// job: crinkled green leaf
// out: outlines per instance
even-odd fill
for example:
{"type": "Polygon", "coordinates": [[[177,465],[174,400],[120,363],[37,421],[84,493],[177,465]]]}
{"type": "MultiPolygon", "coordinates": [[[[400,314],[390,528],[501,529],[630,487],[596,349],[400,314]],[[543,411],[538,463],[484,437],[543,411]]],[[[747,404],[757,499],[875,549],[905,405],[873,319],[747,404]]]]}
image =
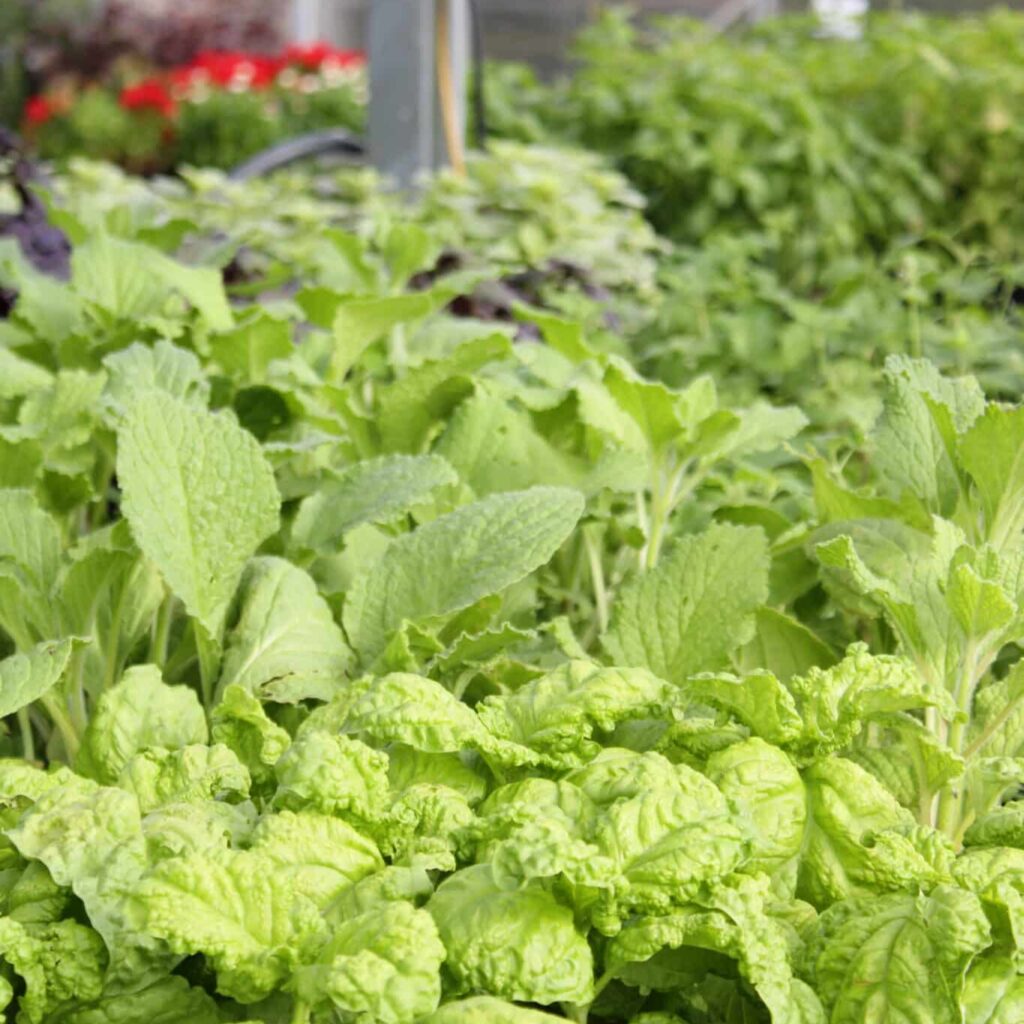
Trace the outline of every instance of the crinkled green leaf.
{"type": "Polygon", "coordinates": [[[117,779],[119,787],[135,794],[143,814],[170,803],[230,799],[239,801],[249,795],[250,773],[229,748],[221,744],[212,745],[190,744],[173,749],[167,749],[161,746],[145,749],[131,757],[124,765],[117,779]]]}
{"type": "Polygon", "coordinates": [[[979,901],[972,894],[943,885],[928,895],[867,896],[836,905],[821,918],[813,963],[813,974],[817,990],[834,1024],[864,1024],[879,1020],[926,1021],[930,1024],[960,1024],[963,1018],[960,1003],[964,975],[972,959],[989,944],[989,927],[979,901]]]}
{"type": "Polygon", "coordinates": [[[103,783],[114,783],[127,763],[137,754],[150,748],[173,750],[192,744],[206,744],[208,737],[206,718],[195,691],[185,686],[170,686],[164,683],[156,665],[143,665],[130,668],[116,685],[101,695],[84,736],[78,760],[78,770],[103,783]]]}
{"type": "Polygon", "coordinates": [[[295,891],[291,876],[276,869],[274,862],[255,852],[223,852],[215,857],[195,854],[163,861],[136,886],[131,906],[141,929],[167,942],[173,951],[186,955],[201,953],[209,958],[216,971],[219,991],[243,1003],[258,1001],[287,979],[291,967],[297,962],[299,941],[319,928],[319,916],[313,903],[295,891]]]}
{"type": "Polygon", "coordinates": [[[571,768],[594,754],[598,747],[591,739],[595,731],[609,732],[621,721],[654,715],[665,705],[669,689],[663,681],[644,669],[624,669],[604,668],[585,661],[572,661],[507,695],[487,697],[478,707],[477,712],[485,727],[497,738],[522,745],[536,751],[548,765],[571,768]]]}
{"type": "Polygon", "coordinates": [[[289,733],[269,718],[257,698],[239,685],[230,685],[224,692],[221,700],[211,713],[210,728],[212,741],[225,745],[233,751],[249,771],[254,782],[258,784],[268,781],[273,777],[273,768],[292,742],[289,733]]]}
{"type": "Polygon", "coordinates": [[[590,946],[574,924],[572,910],[559,904],[549,892],[533,886],[507,892],[497,887],[488,864],[462,869],[442,883],[427,905],[447,951],[446,973],[451,980],[453,993],[487,992],[503,998],[545,1004],[560,1002],[585,1003],[592,997],[593,964],[590,946]]]}
{"type": "Polygon", "coordinates": [[[326,814],[352,818],[357,821],[370,821],[383,816],[389,803],[388,761],[386,753],[372,749],[358,740],[343,736],[335,736],[325,732],[312,732],[296,739],[289,749],[282,754],[274,769],[278,784],[275,802],[280,806],[297,810],[311,809],[326,814]]]}
{"type": "Polygon", "coordinates": [[[375,843],[341,820],[318,813],[282,811],[262,818],[250,838],[250,849],[258,853],[274,866],[272,870],[288,877],[297,892],[309,898],[318,906],[323,907],[342,891],[367,876],[383,868],[383,862],[375,843]]]}
{"type": "Polygon", "coordinates": [[[412,1024],[437,1008],[441,994],[440,967],[446,953],[431,915],[406,903],[397,902],[341,923],[318,955],[317,963],[299,968],[294,983],[297,996],[312,1007],[324,1004],[333,1008],[343,1021],[372,1020],[381,1024],[412,1024]]]}

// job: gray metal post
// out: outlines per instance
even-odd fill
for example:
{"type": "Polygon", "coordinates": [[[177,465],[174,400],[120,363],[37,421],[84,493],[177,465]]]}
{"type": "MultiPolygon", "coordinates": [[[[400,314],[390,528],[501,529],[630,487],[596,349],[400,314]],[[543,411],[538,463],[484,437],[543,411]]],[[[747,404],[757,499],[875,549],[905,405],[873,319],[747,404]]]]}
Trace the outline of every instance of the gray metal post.
{"type": "MultiPolygon", "coordinates": [[[[447,159],[436,81],[435,48],[436,0],[371,0],[369,35],[370,100],[369,121],[369,147],[372,164],[404,185],[410,185],[421,171],[441,166],[447,159]]],[[[469,59],[469,14],[466,0],[448,0],[451,54],[458,102],[457,118],[464,135],[466,77],[469,59]]]]}

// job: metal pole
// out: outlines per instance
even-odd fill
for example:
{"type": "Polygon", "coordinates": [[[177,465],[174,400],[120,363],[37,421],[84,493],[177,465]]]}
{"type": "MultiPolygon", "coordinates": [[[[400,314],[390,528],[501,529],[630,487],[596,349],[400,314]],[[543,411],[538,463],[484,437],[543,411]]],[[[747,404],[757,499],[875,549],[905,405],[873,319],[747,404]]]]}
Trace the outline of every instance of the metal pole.
{"type": "MultiPolygon", "coordinates": [[[[370,159],[376,167],[405,187],[413,183],[420,172],[442,166],[448,159],[438,98],[435,53],[436,0],[371,0],[369,30],[369,59],[370,81],[369,137],[370,159]]],[[[464,138],[466,77],[469,63],[469,14],[466,0],[448,0],[450,48],[457,103],[457,121],[464,138]]]]}

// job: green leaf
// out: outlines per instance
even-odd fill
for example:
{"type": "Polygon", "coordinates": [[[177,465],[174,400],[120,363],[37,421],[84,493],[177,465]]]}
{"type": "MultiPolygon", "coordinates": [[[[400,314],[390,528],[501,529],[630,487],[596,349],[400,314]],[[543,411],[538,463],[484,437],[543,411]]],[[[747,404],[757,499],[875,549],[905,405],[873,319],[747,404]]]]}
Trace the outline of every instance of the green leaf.
{"type": "Polygon", "coordinates": [[[526,1008],[523,1008],[491,996],[475,996],[464,1000],[448,1003],[424,1020],[422,1024],[551,1024],[565,1018],[526,1008]]]}
{"type": "Polygon", "coordinates": [[[139,319],[162,312],[169,292],[177,292],[196,308],[213,330],[229,330],[234,322],[226,297],[220,271],[211,267],[190,267],[171,259],[151,247],[97,233],[75,248],[72,258],[72,283],[75,290],[89,302],[122,319],[139,319]]]}
{"type": "Polygon", "coordinates": [[[801,735],[803,724],[791,694],[770,672],[755,672],[744,676],[701,674],[687,678],[678,688],[679,695],[686,701],[722,709],[738,720],[755,734],[774,744],[786,744],[801,735]]]}
{"type": "Polygon", "coordinates": [[[341,820],[316,813],[283,811],[263,817],[250,838],[250,848],[273,864],[273,870],[287,876],[297,892],[313,901],[318,907],[323,908],[343,890],[383,868],[384,863],[374,843],[341,820]]]}
{"type": "Polygon", "coordinates": [[[43,696],[60,680],[68,664],[75,643],[70,638],[58,641],[47,641],[37,645],[26,653],[18,653],[0,661],[0,717],[4,717],[17,711],[43,696]]]}
{"type": "Polygon", "coordinates": [[[914,819],[874,777],[851,761],[833,756],[816,763],[804,775],[807,797],[807,828],[799,870],[797,895],[822,909],[837,900],[886,887],[899,888],[919,877],[923,879],[931,876],[930,866],[909,848],[900,864],[886,865],[884,849],[866,842],[869,834],[912,825],[914,819]]]}
{"type": "Polygon", "coordinates": [[[488,864],[466,868],[442,882],[426,908],[434,919],[447,952],[446,970],[452,982],[453,994],[487,992],[506,999],[545,1004],[558,1002],[585,1003],[592,997],[593,963],[590,947],[574,923],[572,911],[556,902],[552,895],[540,887],[529,886],[509,892],[497,887],[488,864]]]}
{"type": "Polygon", "coordinates": [[[296,974],[294,984],[298,998],[308,1005],[331,1007],[348,1020],[371,1020],[380,1024],[412,1024],[437,1008],[441,995],[440,967],[446,953],[431,915],[404,902],[396,902],[341,923],[319,954],[315,965],[302,967],[296,974]]]}
{"type": "Polygon", "coordinates": [[[43,926],[25,926],[9,918],[0,918],[0,954],[26,982],[26,990],[19,998],[20,1012],[17,1019],[33,1024],[40,1024],[49,1014],[57,1014],[68,1004],[97,998],[102,991],[106,954],[101,937],[90,928],[69,919],[43,926]]]}
{"type": "Polygon", "coordinates": [[[583,511],[583,499],[577,492],[558,488],[534,488],[527,491],[494,495],[450,513],[396,540],[373,567],[356,580],[346,598],[343,620],[350,642],[367,662],[383,651],[391,634],[405,621],[455,612],[511,585],[546,563],[569,535],[583,511]]]}
{"type": "Polygon", "coordinates": [[[803,675],[814,667],[828,668],[837,660],[831,648],[805,625],[796,619],[774,609],[763,607],[755,611],[756,631],[754,637],[740,652],[739,659],[745,669],[767,669],[783,682],[794,676],[803,675]]]}
{"type": "Polygon", "coordinates": [[[393,455],[356,463],[343,471],[339,478],[327,480],[320,488],[301,502],[292,527],[292,540],[301,546],[326,553],[338,550],[345,532],[363,523],[386,523],[405,513],[418,502],[426,500],[439,487],[457,482],[457,476],[448,462],[436,455],[411,456],[393,455]]]}
{"type": "Polygon", "coordinates": [[[645,670],[604,668],[585,661],[572,661],[549,673],[524,685],[513,694],[487,697],[477,708],[480,719],[491,734],[502,740],[519,744],[538,753],[545,764],[562,769],[578,765],[593,756],[599,748],[591,739],[595,731],[608,733],[619,723],[630,719],[655,716],[664,706],[668,698],[668,687],[663,681],[645,670]]]}
{"type": "Polygon", "coordinates": [[[101,695],[82,740],[77,769],[103,783],[114,783],[129,760],[142,751],[152,748],[175,750],[190,744],[206,744],[208,737],[206,718],[195,691],[185,686],[169,686],[163,682],[159,669],[152,665],[131,667],[115,686],[101,695]]]}
{"type": "Polygon", "coordinates": [[[192,987],[181,976],[166,976],[139,991],[106,994],[94,1002],[86,1002],[66,1013],[62,1018],[65,1024],[217,1024],[220,1020],[216,1003],[203,989],[192,987]]]}
{"type": "Polygon", "coordinates": [[[986,947],[990,940],[988,923],[977,898],[961,890],[941,885],[928,896],[900,895],[866,897],[840,904],[821,917],[813,968],[817,990],[834,1024],[865,1024],[878,1020],[927,1021],[931,1024],[959,1024],[963,1020],[960,1002],[964,974],[972,959],[986,947]]]}
{"type": "Polygon", "coordinates": [[[719,750],[708,759],[706,774],[736,807],[738,824],[747,832],[751,843],[750,858],[743,866],[744,871],[769,875],[784,874],[788,890],[795,889],[796,860],[802,853],[807,817],[807,802],[804,786],[797,769],[782,751],[756,737],[719,750]]]}
{"type": "Polygon", "coordinates": [[[312,578],[301,569],[280,558],[263,557],[252,560],[244,571],[240,586],[240,611],[237,623],[228,632],[218,688],[221,693],[230,685],[237,685],[266,700],[292,704],[307,699],[329,700],[342,684],[351,655],[340,628],[335,622],[329,606],[319,594],[312,578]]]}
{"type": "Polygon", "coordinates": [[[450,290],[438,289],[433,291],[357,300],[342,303],[335,312],[332,327],[334,346],[331,358],[329,377],[333,382],[341,382],[369,346],[386,335],[396,326],[417,321],[443,306],[452,296],[450,290]]]}
{"type": "Polygon", "coordinates": [[[152,748],[137,753],[124,765],[116,781],[119,787],[135,794],[141,811],[145,814],[167,804],[233,799],[240,800],[248,796],[250,783],[249,772],[232,751],[220,743],[213,746],[190,744],[176,749],[152,748]]]}
{"type": "Polygon", "coordinates": [[[262,541],[277,529],[280,500],[272,471],[253,436],[242,429],[228,413],[206,413],[168,395],[153,393],[134,405],[119,428],[117,471],[123,494],[122,507],[139,547],[155,564],[188,611],[214,638],[218,635],[244,565],[262,541]]]}
{"type": "Polygon", "coordinates": [[[161,862],[138,885],[133,896],[133,910],[146,932],[165,941],[174,952],[184,955],[203,953],[217,972],[218,989],[225,995],[247,1004],[267,996],[288,977],[290,964],[296,962],[300,940],[317,930],[320,918],[314,905],[293,890],[292,879],[259,853],[222,851],[216,858],[195,854],[161,862]]]}
{"type": "Polygon", "coordinates": [[[413,452],[421,450],[432,425],[442,418],[471,390],[470,375],[487,364],[511,355],[511,344],[508,338],[500,333],[464,341],[447,356],[422,363],[393,384],[381,390],[378,408],[378,426],[385,450],[413,452]]]}
{"type": "Polygon", "coordinates": [[[1024,975],[1019,973],[1013,961],[1008,958],[985,958],[975,961],[968,972],[963,994],[964,1024],[1012,1024],[1024,1018],[1024,975]]]}
{"type": "Polygon", "coordinates": [[[239,685],[228,686],[211,714],[210,727],[212,741],[224,744],[232,750],[249,770],[254,783],[258,785],[273,779],[273,767],[292,742],[289,733],[269,718],[257,698],[239,685]]]}
{"type": "Polygon", "coordinates": [[[752,639],[755,627],[754,612],[767,599],[769,559],[765,535],[758,529],[721,524],[713,526],[703,533],[679,538],[670,554],[653,569],[625,585],[616,599],[610,628],[603,641],[612,659],[618,664],[641,666],[674,683],[686,676],[718,667],[733,650],[752,639]]]}
{"type": "Polygon", "coordinates": [[[470,486],[478,496],[548,484],[581,486],[584,475],[583,469],[558,450],[534,428],[527,414],[498,398],[485,394],[476,394],[459,404],[434,450],[455,468],[460,479],[470,486]]]}
{"type": "Polygon", "coordinates": [[[123,417],[138,400],[140,395],[149,391],[161,391],[181,400],[190,406],[205,409],[209,401],[210,385],[198,358],[191,352],[161,339],[152,347],[138,343],[106,357],[103,363],[109,374],[104,397],[105,403],[109,406],[115,421],[123,417]]]}
{"type": "Polygon", "coordinates": [[[315,731],[299,736],[277,762],[274,770],[279,783],[275,803],[280,806],[298,810],[312,809],[324,814],[350,818],[358,823],[372,821],[383,816],[389,804],[388,760],[385,753],[374,750],[356,739],[315,731]]]}

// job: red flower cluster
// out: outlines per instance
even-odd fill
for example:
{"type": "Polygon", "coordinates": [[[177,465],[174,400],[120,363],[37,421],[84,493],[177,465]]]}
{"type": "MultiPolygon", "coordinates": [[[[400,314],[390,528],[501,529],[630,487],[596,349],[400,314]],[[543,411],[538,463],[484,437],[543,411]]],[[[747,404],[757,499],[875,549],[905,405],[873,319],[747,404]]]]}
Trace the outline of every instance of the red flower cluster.
{"type": "Polygon", "coordinates": [[[45,123],[58,113],[57,107],[46,95],[38,95],[30,98],[26,103],[24,111],[25,121],[30,125],[40,125],[45,123]]]}
{"type": "Polygon", "coordinates": [[[176,111],[177,104],[162,81],[156,78],[150,78],[123,89],[120,94],[119,102],[122,107],[128,110],[146,110],[155,112],[164,117],[171,118],[176,111]]]}
{"type": "MultiPolygon", "coordinates": [[[[179,100],[186,98],[193,89],[199,87],[229,88],[242,90],[267,88],[274,85],[283,70],[292,69],[307,72],[358,69],[366,63],[363,51],[336,48],[324,42],[288,45],[279,55],[271,56],[232,51],[202,51],[187,64],[172,69],[165,75],[146,79],[124,88],[117,99],[125,110],[154,112],[167,119],[174,118],[179,100]]],[[[28,99],[24,112],[26,124],[34,126],[42,125],[64,109],[44,94],[28,99]]]]}
{"type": "Polygon", "coordinates": [[[298,66],[306,70],[319,70],[333,65],[344,69],[360,67],[365,64],[365,55],[362,51],[354,50],[338,49],[322,42],[308,44],[294,44],[287,47],[283,53],[281,59],[284,65],[298,66]]]}

